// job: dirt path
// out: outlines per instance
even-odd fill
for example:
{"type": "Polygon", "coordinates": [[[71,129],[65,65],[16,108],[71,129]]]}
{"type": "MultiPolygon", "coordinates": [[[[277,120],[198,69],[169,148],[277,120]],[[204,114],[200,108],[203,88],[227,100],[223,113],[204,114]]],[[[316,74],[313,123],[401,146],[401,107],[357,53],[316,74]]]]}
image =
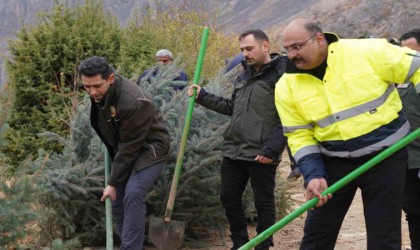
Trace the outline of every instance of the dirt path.
{"type": "MultiPolygon", "coordinates": [[[[366,250],[366,233],[363,212],[363,206],[360,191],[358,191],[348,212],[343,223],[341,230],[338,237],[335,249],[340,250],[366,250]]],[[[303,227],[306,214],[306,212],[291,222],[278,232],[274,234],[274,240],[275,246],[270,249],[277,250],[290,250],[299,249],[300,242],[303,234],[303,227]]],[[[306,201],[305,200],[302,177],[301,179],[290,181],[290,187],[291,198],[296,209],[306,201]]],[[[225,238],[226,242],[222,242],[219,237],[214,237],[209,243],[211,246],[207,249],[214,250],[229,250],[232,244],[227,234],[225,238]]],[[[402,224],[402,250],[409,249],[410,243],[408,233],[407,223],[404,218],[404,214],[403,213],[402,224]]],[[[282,156],[284,160],[282,163],[278,171],[279,172],[277,178],[285,179],[290,170],[287,157],[282,156]]],[[[251,237],[255,236],[255,227],[249,227],[248,230],[251,237]]],[[[148,246],[145,250],[152,250],[157,249],[152,246],[148,246]]],[[[190,248],[182,248],[185,249],[192,249],[190,248]]]]}
{"type": "MultiPolygon", "coordinates": [[[[335,249],[342,250],[361,250],[366,249],[366,233],[363,212],[363,206],[360,191],[358,191],[348,212],[343,223],[336,245],[335,249]]],[[[300,242],[303,232],[303,227],[306,214],[306,212],[291,222],[278,232],[274,234],[274,240],[275,246],[271,249],[280,250],[286,250],[299,249],[300,242]]],[[[305,201],[303,185],[303,180],[301,178],[292,182],[291,195],[295,208],[296,208],[303,204],[305,201]]],[[[407,249],[410,244],[408,233],[407,223],[403,217],[402,219],[402,236],[403,250],[407,249]]],[[[285,178],[289,173],[289,167],[282,167],[278,170],[280,174],[278,178],[285,178]]],[[[225,250],[230,249],[231,243],[229,240],[226,246],[214,246],[209,249],[213,250],[225,250]]],[[[255,232],[255,228],[249,227],[249,232],[255,232]]]]}
{"type": "MultiPolygon", "coordinates": [[[[356,194],[352,204],[345,218],[336,243],[336,249],[345,250],[361,250],[366,249],[366,233],[363,212],[363,206],[360,189],[356,194]]],[[[282,249],[298,249],[301,237],[302,237],[302,231],[306,214],[305,214],[293,221],[282,230],[284,232],[277,232],[275,238],[279,244],[278,243],[274,249],[284,250],[282,249]]],[[[291,191],[293,193],[292,197],[296,202],[296,207],[305,202],[304,191],[302,185],[302,179],[295,181],[296,184],[291,191]]],[[[402,241],[403,249],[406,249],[410,244],[408,233],[407,223],[403,215],[402,222],[402,241]]],[[[280,170],[281,176],[285,176],[289,173],[287,168],[281,168],[280,170]]]]}
{"type": "MultiPolygon", "coordinates": [[[[363,205],[360,190],[359,190],[356,195],[350,208],[345,218],[336,243],[336,249],[343,250],[361,250],[366,249],[366,233],[363,212],[363,205]]],[[[305,212],[301,217],[294,220],[282,230],[281,230],[275,234],[275,249],[281,250],[292,249],[298,249],[302,235],[302,231],[306,214],[305,212]]],[[[293,193],[292,197],[295,201],[296,207],[297,207],[304,202],[304,191],[302,185],[302,179],[295,181],[296,184],[291,191],[293,193]]],[[[402,221],[402,241],[403,249],[407,249],[410,244],[408,233],[407,223],[403,215],[402,221]]],[[[288,168],[281,168],[280,172],[282,176],[287,175],[283,172],[288,172],[288,168]]]]}

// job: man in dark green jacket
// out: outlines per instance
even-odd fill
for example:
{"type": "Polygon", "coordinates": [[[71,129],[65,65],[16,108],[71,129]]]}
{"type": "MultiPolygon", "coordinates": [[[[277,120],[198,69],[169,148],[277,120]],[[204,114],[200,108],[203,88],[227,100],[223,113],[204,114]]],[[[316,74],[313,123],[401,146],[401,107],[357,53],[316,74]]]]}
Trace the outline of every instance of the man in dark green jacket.
{"type": "Polygon", "coordinates": [[[101,200],[104,201],[107,197],[111,197],[113,209],[113,215],[118,233],[121,239],[121,249],[143,249],[143,244],[145,227],[146,209],[145,197],[158,177],[162,169],[169,150],[170,138],[168,131],[163,124],[163,120],[155,110],[152,98],[134,83],[114,73],[113,69],[104,58],[95,56],[81,61],[79,68],[79,74],[86,90],[91,98],[91,124],[109,151],[112,161],[111,171],[107,186],[104,191],[101,200]]]}
{"type": "MultiPolygon", "coordinates": [[[[403,209],[406,214],[406,219],[408,224],[412,250],[420,250],[420,138],[406,146],[409,154],[408,163],[408,168],[406,174],[406,179],[403,204],[403,209]]],[[[420,97],[419,95],[420,89],[416,89],[412,83],[405,83],[397,86],[397,89],[400,95],[403,106],[403,109],[411,126],[411,131],[413,131],[420,127],[420,97]]],[[[401,41],[401,45],[410,48],[419,52],[418,55],[420,58],[420,29],[413,29],[402,35],[400,39],[401,41]]]]}
{"type": "MultiPolygon", "coordinates": [[[[239,36],[240,48],[245,59],[242,63],[244,71],[239,74],[234,85],[234,90],[231,99],[216,96],[207,92],[198,85],[191,85],[188,90],[188,95],[192,95],[195,87],[197,91],[197,102],[205,107],[225,115],[231,116],[230,124],[224,134],[223,155],[223,160],[221,168],[221,191],[220,200],[225,209],[230,226],[231,236],[233,243],[232,249],[237,249],[248,241],[247,223],[242,203],[242,195],[249,179],[253,190],[258,217],[257,233],[260,233],[275,223],[275,211],[274,192],[276,167],[280,161],[279,157],[286,145],[286,139],[283,133],[282,126],[274,102],[274,86],[284,71],[287,59],[276,54],[269,54],[269,41],[267,35],[262,30],[249,30],[239,36]]],[[[257,249],[268,249],[273,245],[272,237],[255,248],[257,249]]]]}

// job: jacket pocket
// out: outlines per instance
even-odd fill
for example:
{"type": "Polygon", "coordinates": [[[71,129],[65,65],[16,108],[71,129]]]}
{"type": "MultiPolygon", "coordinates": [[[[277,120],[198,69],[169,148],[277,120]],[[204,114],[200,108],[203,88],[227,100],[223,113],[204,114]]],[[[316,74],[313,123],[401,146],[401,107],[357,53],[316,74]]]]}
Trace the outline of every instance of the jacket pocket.
{"type": "Polygon", "coordinates": [[[367,71],[351,71],[353,72],[343,73],[343,80],[346,93],[350,100],[341,100],[344,101],[349,101],[352,105],[351,106],[362,104],[370,100],[374,99],[384,92],[387,86],[384,82],[383,87],[383,92],[377,87],[381,85],[377,83],[382,82],[382,81],[379,77],[372,73],[367,71]]]}
{"type": "Polygon", "coordinates": [[[223,135],[224,140],[233,141],[238,141],[238,137],[239,139],[240,135],[238,135],[238,127],[239,127],[237,122],[232,119],[229,123],[228,126],[224,132],[223,135]]]}
{"type": "Polygon", "coordinates": [[[262,146],[263,125],[264,121],[262,120],[248,119],[244,119],[242,123],[241,124],[241,137],[244,138],[249,145],[257,148],[261,148],[262,146]]]}
{"type": "Polygon", "coordinates": [[[157,152],[154,146],[151,144],[145,142],[145,145],[148,146],[151,150],[152,155],[156,158],[157,156],[157,152]]]}
{"type": "Polygon", "coordinates": [[[234,88],[235,98],[235,102],[234,104],[235,106],[246,105],[246,99],[242,97],[244,93],[244,89],[246,85],[246,81],[240,81],[236,83],[235,82],[234,88]]]}
{"type": "Polygon", "coordinates": [[[331,113],[327,100],[326,96],[322,94],[319,90],[314,87],[309,87],[298,93],[297,97],[296,95],[296,99],[300,113],[304,115],[305,120],[312,121],[316,121],[324,118],[331,113]]]}

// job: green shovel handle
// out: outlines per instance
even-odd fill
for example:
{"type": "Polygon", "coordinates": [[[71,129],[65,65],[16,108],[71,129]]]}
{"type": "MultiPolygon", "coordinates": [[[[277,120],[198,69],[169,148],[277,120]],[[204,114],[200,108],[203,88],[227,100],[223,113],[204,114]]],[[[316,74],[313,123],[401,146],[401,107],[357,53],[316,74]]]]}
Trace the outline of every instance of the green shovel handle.
{"type": "MultiPolygon", "coordinates": [[[[111,199],[112,198],[108,197],[105,200],[105,204],[106,224],[106,250],[112,250],[114,249],[113,244],[113,234],[112,213],[112,208],[111,199]]],[[[107,186],[107,182],[109,177],[110,169],[110,158],[109,153],[107,149],[105,149],[105,187],[107,186]]]]}
{"type": "MultiPolygon", "coordinates": [[[[371,168],[375,165],[391,155],[405,146],[420,136],[420,128],[417,128],[416,130],[405,137],[395,144],[386,149],[361,166],[356,169],[332,185],[322,192],[323,196],[333,193],[340,189],[359,176],[371,168]]],[[[258,235],[246,244],[242,246],[239,250],[247,250],[251,249],[259,244],[268,238],[283,227],[303,213],[312,208],[318,203],[319,199],[317,198],[313,198],[308,201],[288,215],[258,235]]]]}
{"type": "MultiPolygon", "coordinates": [[[[177,157],[176,165],[174,171],[173,179],[171,184],[171,188],[165,213],[165,222],[169,223],[171,218],[175,200],[177,189],[179,179],[182,166],[187,139],[195,102],[196,93],[196,89],[194,89],[194,93],[189,99],[188,107],[187,111],[181,140],[177,157]]],[[[203,33],[197,62],[194,77],[193,84],[198,84],[200,78],[205,51],[208,37],[209,29],[208,27],[204,27],[203,33]]]]}

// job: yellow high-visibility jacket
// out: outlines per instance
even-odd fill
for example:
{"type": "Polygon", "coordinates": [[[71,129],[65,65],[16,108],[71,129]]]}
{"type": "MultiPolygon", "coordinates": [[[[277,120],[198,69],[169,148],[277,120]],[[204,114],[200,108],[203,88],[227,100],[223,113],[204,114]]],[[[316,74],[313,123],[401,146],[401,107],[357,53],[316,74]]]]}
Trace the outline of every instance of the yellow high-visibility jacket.
{"type": "MultiPolygon", "coordinates": [[[[410,126],[402,111],[402,105],[394,84],[407,82],[420,83],[420,54],[412,50],[389,44],[385,39],[338,39],[337,35],[326,33],[326,37],[329,42],[326,70],[322,80],[313,75],[308,71],[298,69],[290,62],[288,68],[277,84],[275,91],[275,101],[291,151],[303,173],[307,183],[311,178],[326,176],[321,155],[350,158],[363,156],[378,151],[395,143],[408,133],[410,126]]],[[[420,89],[420,84],[416,84],[417,93],[420,89]]]]}

